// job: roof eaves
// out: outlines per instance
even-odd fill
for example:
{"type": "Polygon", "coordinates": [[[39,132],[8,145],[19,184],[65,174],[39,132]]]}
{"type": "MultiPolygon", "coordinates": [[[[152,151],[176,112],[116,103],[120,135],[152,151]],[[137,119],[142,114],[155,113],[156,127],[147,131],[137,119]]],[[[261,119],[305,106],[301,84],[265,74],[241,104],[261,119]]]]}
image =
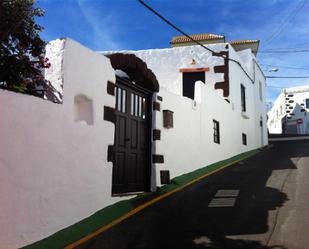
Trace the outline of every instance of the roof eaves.
{"type": "Polygon", "coordinates": [[[232,41],[228,42],[232,45],[235,45],[248,44],[258,43],[259,45],[260,40],[235,40],[237,41],[232,41]]]}
{"type": "MultiPolygon", "coordinates": [[[[224,39],[225,41],[225,36],[221,35],[210,34],[208,33],[206,34],[196,34],[190,35],[191,38],[197,41],[208,40],[224,39]]],[[[176,37],[172,37],[172,39],[170,43],[173,44],[186,43],[191,41],[188,37],[184,36],[174,36],[176,37]]]]}

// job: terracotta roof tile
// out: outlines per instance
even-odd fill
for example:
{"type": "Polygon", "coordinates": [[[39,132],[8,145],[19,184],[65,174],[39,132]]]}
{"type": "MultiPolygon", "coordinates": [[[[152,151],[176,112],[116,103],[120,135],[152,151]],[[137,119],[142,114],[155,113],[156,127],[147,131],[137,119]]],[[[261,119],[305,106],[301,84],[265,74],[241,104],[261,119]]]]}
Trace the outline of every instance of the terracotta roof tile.
{"type": "MultiPolygon", "coordinates": [[[[199,41],[206,40],[223,39],[224,39],[224,36],[220,35],[212,34],[207,33],[209,34],[196,34],[190,35],[193,39],[199,41]]],[[[172,38],[171,44],[181,43],[190,42],[192,41],[187,37],[185,36],[176,36],[172,38]]]]}
{"type": "Polygon", "coordinates": [[[259,40],[236,40],[238,41],[234,41],[228,42],[232,45],[236,45],[245,44],[255,43],[259,43],[259,40]]]}

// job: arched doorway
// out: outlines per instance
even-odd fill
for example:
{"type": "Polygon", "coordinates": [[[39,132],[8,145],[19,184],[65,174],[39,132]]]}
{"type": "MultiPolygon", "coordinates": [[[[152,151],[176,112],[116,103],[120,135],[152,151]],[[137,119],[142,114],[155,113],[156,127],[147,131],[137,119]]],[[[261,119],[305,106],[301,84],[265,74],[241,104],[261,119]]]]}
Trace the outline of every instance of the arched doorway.
{"type": "Polygon", "coordinates": [[[128,77],[116,77],[115,104],[115,126],[112,187],[112,194],[134,193],[150,191],[151,166],[151,141],[152,119],[152,112],[151,105],[153,92],[159,91],[159,85],[155,76],[143,61],[133,54],[117,54],[108,55],[115,70],[120,70],[126,73],[128,77]]]}

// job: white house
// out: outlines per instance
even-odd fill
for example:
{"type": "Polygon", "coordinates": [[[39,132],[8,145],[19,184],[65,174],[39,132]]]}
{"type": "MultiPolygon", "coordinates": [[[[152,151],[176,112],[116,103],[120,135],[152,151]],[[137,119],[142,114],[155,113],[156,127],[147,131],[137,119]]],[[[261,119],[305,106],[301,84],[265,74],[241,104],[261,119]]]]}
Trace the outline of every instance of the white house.
{"type": "Polygon", "coordinates": [[[177,176],[248,151],[267,145],[265,94],[265,78],[254,55],[257,51],[256,41],[236,41],[237,52],[228,41],[207,45],[215,54],[199,46],[176,46],[164,49],[96,53],[69,39],[52,41],[47,48],[47,55],[52,65],[46,72],[46,77],[52,83],[44,99],[0,90],[0,146],[0,194],[1,202],[0,225],[0,248],[17,248],[44,238],[87,217],[102,208],[141,192],[152,191],[177,176]]]}
{"type": "Polygon", "coordinates": [[[301,86],[300,87],[296,87],[284,89],[282,93],[278,97],[274,103],[272,109],[268,113],[268,119],[267,123],[269,131],[269,133],[276,134],[309,134],[309,119],[308,115],[309,105],[309,86],[301,86]]]}

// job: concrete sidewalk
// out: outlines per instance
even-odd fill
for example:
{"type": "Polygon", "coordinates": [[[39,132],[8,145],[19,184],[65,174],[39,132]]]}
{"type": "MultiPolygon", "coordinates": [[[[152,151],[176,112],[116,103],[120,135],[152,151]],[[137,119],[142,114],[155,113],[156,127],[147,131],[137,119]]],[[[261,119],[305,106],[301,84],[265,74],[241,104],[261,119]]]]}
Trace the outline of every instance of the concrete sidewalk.
{"type": "Polygon", "coordinates": [[[78,248],[131,249],[158,249],[177,248],[184,249],[195,248],[232,249],[236,248],[245,249],[268,249],[272,248],[309,249],[309,211],[306,207],[309,203],[309,196],[306,192],[309,180],[309,141],[301,140],[276,143],[269,149],[257,155],[213,175],[147,208],[82,245],[78,248]]]}

